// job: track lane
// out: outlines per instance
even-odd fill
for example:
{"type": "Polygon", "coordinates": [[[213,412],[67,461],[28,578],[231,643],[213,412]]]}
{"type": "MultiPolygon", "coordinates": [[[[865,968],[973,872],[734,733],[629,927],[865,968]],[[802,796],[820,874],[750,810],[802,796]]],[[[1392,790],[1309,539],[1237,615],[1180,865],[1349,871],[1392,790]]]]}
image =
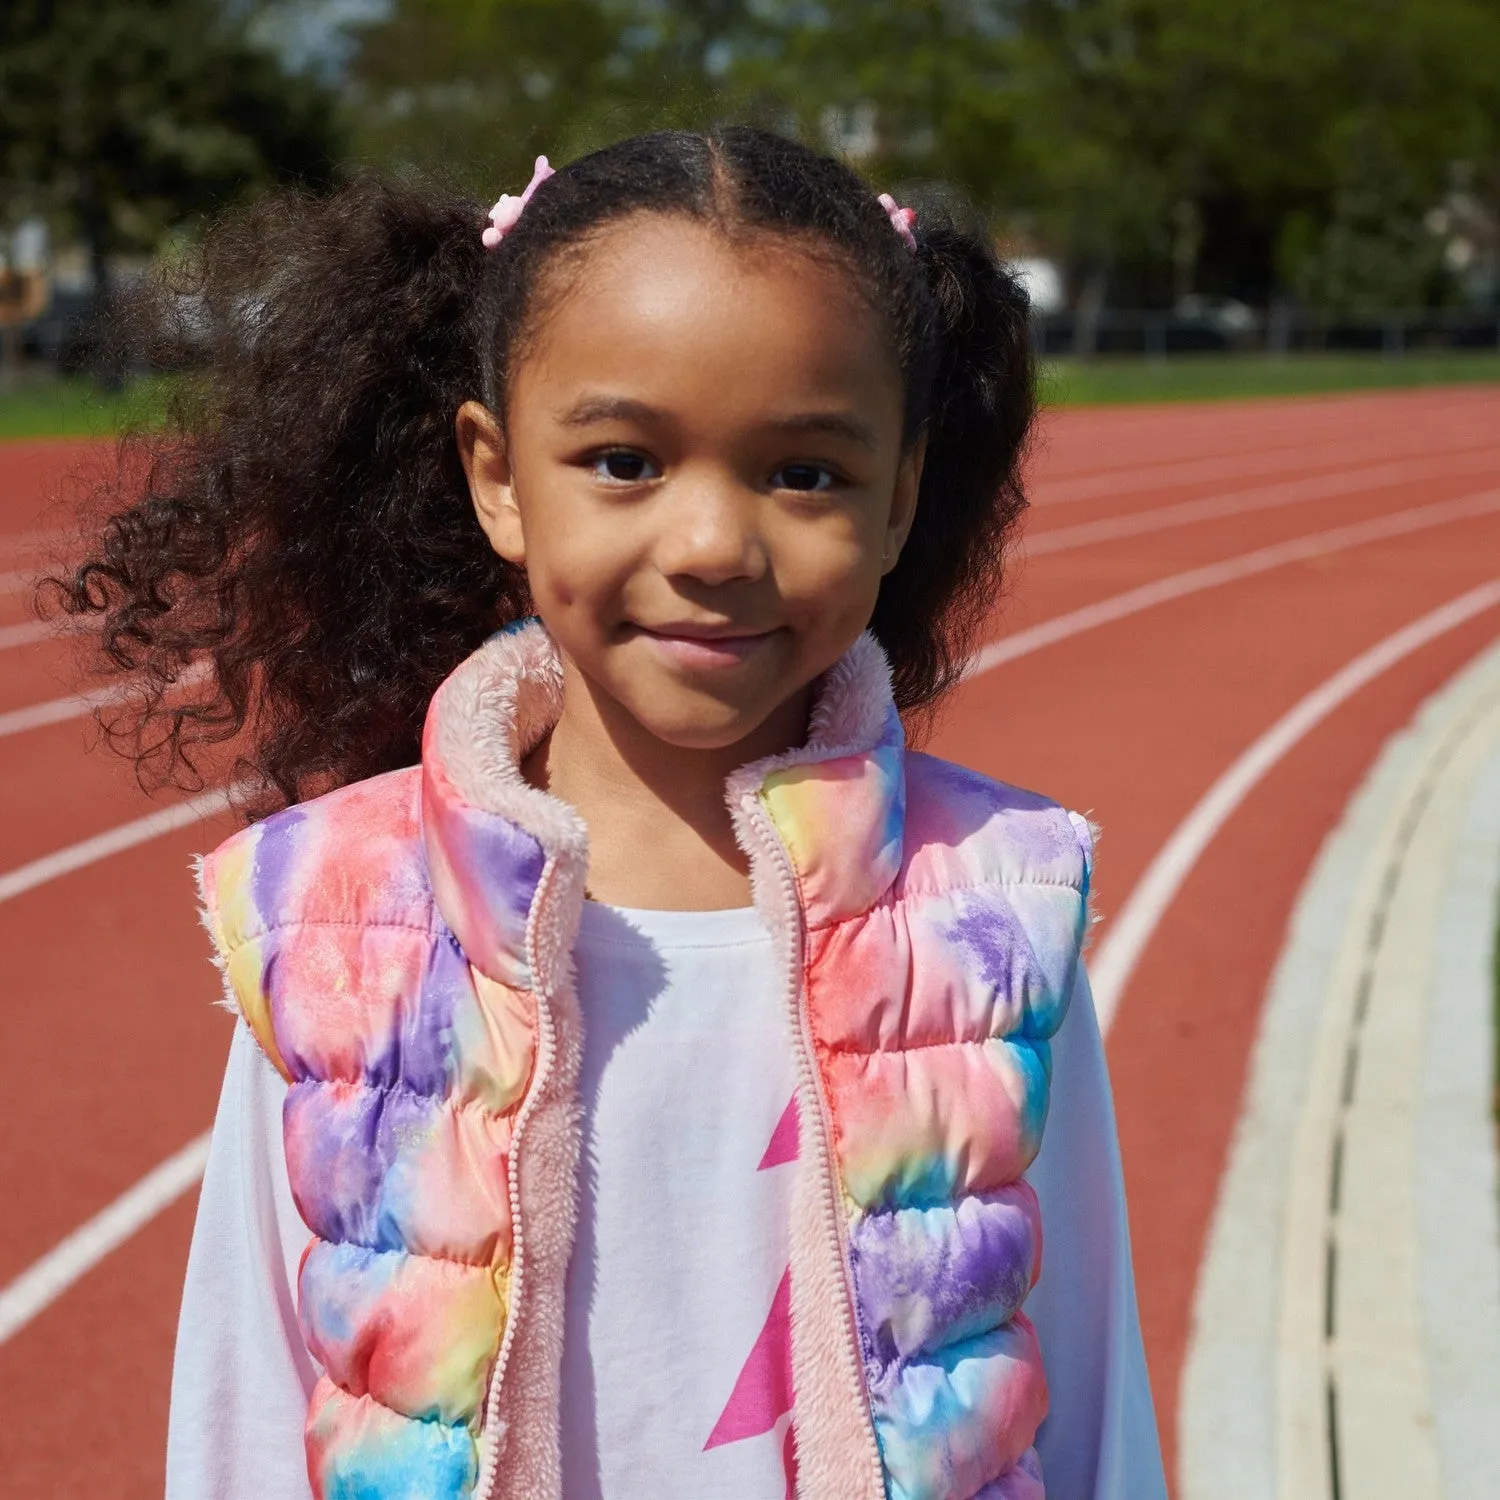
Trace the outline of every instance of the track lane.
{"type": "Polygon", "coordinates": [[[1493,422],[1493,387],[1476,386],[1419,391],[1392,391],[1219,402],[1147,404],[1045,411],[1034,442],[1035,471],[1043,484],[1088,474],[1125,474],[1134,467],[1302,447],[1311,463],[1321,442],[1363,438],[1377,445],[1398,431],[1445,427],[1452,421],[1493,422]]]}
{"type": "Polygon", "coordinates": [[[147,802],[136,784],[130,763],[99,746],[99,731],[86,716],[0,738],[0,826],[5,829],[0,869],[9,869],[128,820],[171,800],[169,796],[147,802]]]}
{"type": "MultiPolygon", "coordinates": [[[[0,1219],[0,1286],[8,1282],[205,1127],[211,1116],[231,1030],[231,1018],[211,1003],[219,990],[196,917],[190,858],[231,832],[233,820],[224,816],[117,855],[0,904],[0,952],[7,953],[7,1004],[0,1036],[0,1180],[6,1184],[7,1211],[0,1219]]],[[[107,1261],[97,1274],[113,1275],[107,1261]]]]}
{"type": "Polygon", "coordinates": [[[1454,523],[1452,512],[1470,500],[1477,506],[1489,504],[1500,490],[1500,474],[1440,478],[1386,487],[1365,496],[1346,496],[1320,502],[1313,508],[1283,507],[1083,545],[1032,559],[1023,538],[999,613],[1004,626],[999,641],[1069,612],[1106,601],[1129,590],[1163,582],[1194,569],[1215,567],[1265,548],[1287,546],[1340,531],[1382,522],[1418,533],[1429,527],[1439,531],[1454,523]]]}
{"type": "Polygon", "coordinates": [[[0,1423],[0,1471],[7,1500],[160,1500],[163,1490],[169,1375],[182,1280],[197,1199],[196,1190],[155,1219],[101,1268],[0,1349],[0,1390],[5,1394],[5,1420],[0,1423]]]}
{"type": "Polygon", "coordinates": [[[1121,472],[1086,473],[1067,478],[1038,478],[1029,490],[1034,522],[1067,522],[1096,512],[1105,513],[1138,505],[1144,496],[1172,496],[1181,491],[1211,493],[1238,486],[1348,472],[1372,465],[1473,450],[1493,444],[1493,437],[1478,424],[1463,420],[1423,434],[1391,433],[1305,446],[1246,452],[1232,456],[1178,460],[1137,466],[1121,472]]]}
{"type": "MultiPolygon", "coordinates": [[[[1500,552],[1500,519],[1301,565],[1157,610],[1015,661],[963,688],[933,748],[1091,810],[1104,826],[1097,881],[1102,933],[1170,831],[1236,755],[1305,692],[1384,635],[1491,575],[1500,552]]],[[[1477,619],[1402,663],[1335,713],[1266,778],[1210,845],[1146,950],[1120,1007],[1108,1045],[1128,1181],[1142,1315],[1165,1447],[1172,1460],[1178,1387],[1198,1264],[1233,1126],[1265,982],[1296,890],[1326,831],[1384,740],[1451,671],[1496,637],[1495,620],[1477,619]]]]}
{"type": "MultiPolygon", "coordinates": [[[[1443,544],[1434,530],[1419,546],[1391,544],[1284,570],[1288,578],[1220,589],[1219,610],[1211,594],[1194,603],[1180,601],[1074,642],[1051,647],[1028,660],[1016,661],[963,689],[943,725],[936,748],[1016,780],[1043,787],[1077,805],[1092,805],[1106,822],[1106,838],[1101,850],[1100,882],[1106,905],[1128,888],[1132,844],[1139,852],[1133,859],[1138,873],[1180,813],[1234,754],[1270,721],[1271,714],[1258,723],[1255,709],[1276,696],[1276,686],[1294,698],[1296,684],[1267,669],[1254,647],[1270,647],[1270,637],[1295,624],[1290,650],[1294,655],[1312,644],[1348,644],[1361,638],[1357,627],[1340,634],[1340,623],[1357,625],[1373,589],[1378,597],[1404,596],[1414,614],[1420,587],[1407,588],[1413,577],[1429,579],[1435,601],[1454,592],[1453,556],[1495,550],[1497,533],[1467,521],[1443,544]],[[1142,779],[1176,782],[1178,761],[1194,759],[1188,754],[1163,753],[1159,737],[1154,741],[1141,721],[1156,717],[1159,730],[1168,714],[1180,727],[1179,741],[1204,737],[1213,742],[1196,763],[1200,780],[1176,797],[1161,796],[1153,806],[1142,779]],[[1135,784],[1116,773],[1137,753],[1154,757],[1153,778],[1141,778],[1141,760],[1135,760],[1135,784]],[[976,734],[972,753],[964,755],[947,743],[967,720],[976,734]],[[1030,693],[1026,692],[1027,668],[1059,652],[1046,677],[1036,676],[1030,693]],[[1092,707],[1091,723],[1079,724],[1072,711],[1079,703],[1092,707]],[[1198,715],[1183,714],[1183,704],[1196,701],[1203,705],[1198,715]],[[1082,792],[1069,792],[1067,778],[1074,777],[1082,792]],[[1189,660],[1179,663],[1174,653],[1182,651],[1189,660]],[[1218,652],[1210,649],[1221,630],[1218,652]],[[1111,686],[1134,690],[1112,694],[1111,686]],[[1095,673],[1102,657],[1106,671],[1095,673]]],[[[1173,1157],[1157,1153],[1150,1131],[1142,1132],[1142,1122],[1150,1124],[1150,1111],[1141,1104],[1142,1093],[1162,1089],[1163,1073],[1114,1059],[1134,1046],[1123,1039],[1141,1031],[1133,1012],[1142,1005],[1150,1023],[1170,1024],[1176,1018],[1172,995],[1177,947],[1167,939],[1169,924],[1195,901],[1201,871],[1197,871],[1180,904],[1168,913],[1161,939],[1144,955],[1141,970],[1126,999],[1111,1049],[1137,1219],[1137,1251],[1164,1438],[1170,1442],[1174,1424],[1162,1383],[1176,1381],[1171,1361],[1174,1276],[1159,1269],[1169,1263],[1157,1234],[1158,1222],[1193,1226],[1190,1184],[1179,1184],[1178,1198],[1158,1202],[1151,1169],[1173,1157]],[[1168,954],[1167,985],[1152,980],[1147,1003],[1136,999],[1163,950],[1168,954]]],[[[1133,559],[1112,578],[1109,571],[1118,542],[1031,562],[1021,584],[1023,600],[1038,588],[1048,589],[1054,604],[1070,608],[1142,578],[1140,559],[1133,559]]],[[[89,1407],[67,1398],[49,1408],[31,1413],[32,1401],[23,1402],[32,1426],[27,1453],[44,1456],[54,1467],[35,1468],[36,1487],[17,1489],[17,1495],[69,1493],[93,1473],[70,1448],[66,1435],[88,1425],[89,1407]]],[[[16,1349],[40,1330],[49,1332],[42,1359],[75,1329],[88,1324],[83,1311],[89,1289],[101,1282],[109,1284],[139,1247],[153,1241],[155,1225],[99,1267],[98,1275],[74,1290],[8,1346],[0,1346],[0,1389],[9,1395],[16,1382],[8,1373],[29,1368],[9,1362],[16,1349]]],[[[1160,578],[1177,567],[1185,556],[1225,555],[1261,541],[1266,534],[1256,523],[1238,519],[1213,523],[1206,553],[1168,545],[1151,551],[1146,571],[1160,578]]],[[[159,1487],[160,1438],[143,1419],[137,1437],[121,1448],[122,1470],[137,1477],[119,1493],[146,1494],[159,1487]]],[[[134,1337],[137,1310],[115,1325],[164,1383],[176,1293],[175,1283],[168,1288],[164,1338],[134,1337]]],[[[207,1119],[222,1063],[222,1031],[199,1060],[185,1059],[185,1067],[201,1066],[208,1079],[203,1106],[188,1127],[141,1167],[143,1171],[188,1139],[207,1119]]],[[[203,1001],[214,992],[214,977],[202,962],[203,940],[194,934],[191,955],[179,954],[185,973],[191,974],[192,1006],[208,1011],[203,1001]]],[[[1131,413],[1137,463],[1170,434],[1171,422],[1156,417],[1144,425],[1131,413]]],[[[1214,453],[1212,424],[1194,414],[1190,441],[1169,448],[1174,457],[1194,448],[1214,453]]],[[[1360,719],[1363,704],[1379,696],[1375,686],[1346,708],[1353,717],[1356,760],[1366,739],[1381,732],[1360,719]]],[[[1264,410],[1247,416],[1238,409],[1235,429],[1245,452],[1256,451],[1255,433],[1268,419],[1264,410]]],[[[1441,668],[1440,652],[1411,663],[1413,676],[1423,678],[1416,686],[1393,683],[1384,686],[1421,695],[1428,675],[1441,668]]],[[[1334,403],[1318,402],[1317,424],[1304,423],[1299,432],[1337,433],[1344,418],[1333,410],[1334,403]]],[[[1368,409],[1360,416],[1363,431],[1390,425],[1392,409],[1386,397],[1373,418],[1368,409]]],[[[1223,927],[1222,911],[1237,909],[1233,902],[1199,919],[1211,936],[1223,927]]],[[[1294,777],[1284,795],[1300,808],[1300,782],[1294,777]]],[[[1341,712],[1326,728],[1337,738],[1346,734],[1341,712]]],[[[1096,425],[1088,446],[1096,445],[1101,427],[1123,431],[1121,421],[1096,425]]],[[[79,1202],[63,1233],[86,1217],[87,1208],[79,1202]]],[[[1219,855],[1218,842],[1205,853],[1203,871],[1211,869],[1219,855]]],[[[83,875],[59,883],[58,903],[74,899],[61,893],[83,875]]],[[[1457,653],[1473,649],[1471,643],[1456,638],[1448,645],[1457,653]]],[[[1160,503],[1161,492],[1136,495],[1141,504],[1160,503]]],[[[1068,506],[1070,520],[1092,513],[1086,506],[1068,506]]],[[[168,1281],[180,1277],[181,1250],[177,1251],[168,1281]]],[[[1067,439],[1074,444],[1089,436],[1079,424],[1067,439]]],[[[1351,515],[1371,515],[1371,503],[1353,505],[1351,515]]],[[[1165,498],[1179,500],[1193,491],[1173,487],[1165,498]]],[[[0,1438],[0,1468],[9,1469],[4,1442],[0,1438]]],[[[197,846],[204,847],[216,836],[205,828],[197,846]]],[[[1411,424],[1416,425],[1418,406],[1403,409],[1411,424]]],[[[155,910],[165,910],[170,894],[163,890],[155,910]]],[[[73,1148],[86,1155],[91,1143],[83,1138],[73,1148]]],[[[1419,410],[1438,411],[1442,404],[1425,401],[1419,410]]],[[[178,887],[186,893],[185,871],[178,868],[178,887]]],[[[30,1457],[17,1472],[28,1477],[32,1472],[30,1457]]],[[[1500,414],[1500,405],[1491,400],[1489,420],[1500,414]]],[[[144,873],[142,880],[164,879],[159,871],[144,873]]],[[[1331,513],[1318,501],[1319,521],[1331,513]]],[[[1273,915],[1273,950],[1280,933],[1273,915]]],[[[1276,774],[1287,772],[1296,759],[1294,755],[1276,774]]],[[[4,909],[0,907],[0,942],[4,932],[4,909]]],[[[1423,486],[1419,499],[1431,498],[1432,490],[1423,486]]],[[[1252,817],[1249,805],[1234,820],[1252,817]]],[[[1118,457],[1126,444],[1116,443],[1112,456],[1118,457]]],[[[155,1312],[138,1310],[148,1324],[155,1312]]],[[[1222,838],[1233,837],[1235,826],[1228,826],[1222,838]]],[[[1310,839],[1315,850],[1322,828],[1310,839]]],[[[1185,753],[1190,747],[1180,742],[1174,749],[1185,753]]],[[[130,1053],[130,1039],[117,1040],[130,1053]]],[[[1367,634],[1376,635],[1373,615],[1367,634]]],[[[1253,1010],[1260,992],[1253,986],[1253,1010]]],[[[1191,1276],[1183,1295],[1191,1297],[1191,1276]]],[[[186,1203],[171,1212],[186,1214],[186,1203]]],[[[1167,1069],[1169,1090],[1175,1079],[1167,1069]]]]}

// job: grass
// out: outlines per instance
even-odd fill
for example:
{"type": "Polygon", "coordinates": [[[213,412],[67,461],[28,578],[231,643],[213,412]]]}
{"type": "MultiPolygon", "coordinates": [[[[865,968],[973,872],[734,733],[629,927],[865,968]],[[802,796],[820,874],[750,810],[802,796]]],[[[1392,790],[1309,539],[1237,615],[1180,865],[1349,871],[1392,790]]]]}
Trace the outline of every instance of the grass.
{"type": "Polygon", "coordinates": [[[1071,406],[1160,401],[1187,401],[1292,395],[1457,383],[1500,382],[1500,351],[1422,351],[1391,359],[1380,354],[1302,354],[1280,357],[1252,354],[1235,356],[1185,355],[1155,360],[1124,356],[1103,356],[1087,361],[1057,357],[1044,362],[1044,396],[1052,405],[1071,406]]]}
{"type": "MultiPolygon", "coordinates": [[[[1413,352],[1400,359],[1378,355],[1301,354],[1287,357],[1186,355],[1154,360],[1123,356],[1104,356],[1086,361],[1050,358],[1043,365],[1043,393],[1050,406],[1084,406],[1117,403],[1192,401],[1477,382],[1500,382],[1500,352],[1442,352],[1413,352]]],[[[118,391],[107,391],[83,378],[30,378],[0,395],[0,439],[112,436],[128,425],[151,425],[160,419],[170,382],[163,379],[139,380],[118,391]]]]}
{"type": "Polygon", "coordinates": [[[28,378],[10,390],[0,390],[0,439],[113,436],[126,426],[152,425],[161,418],[167,383],[157,379],[137,380],[118,390],[109,391],[83,378],[28,378]]]}

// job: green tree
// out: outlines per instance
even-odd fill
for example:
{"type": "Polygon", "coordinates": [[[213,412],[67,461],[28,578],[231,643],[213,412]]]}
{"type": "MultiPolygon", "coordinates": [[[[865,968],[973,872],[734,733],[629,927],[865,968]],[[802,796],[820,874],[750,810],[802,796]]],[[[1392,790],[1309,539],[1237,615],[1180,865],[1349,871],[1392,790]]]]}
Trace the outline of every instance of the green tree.
{"type": "Polygon", "coordinates": [[[767,121],[844,152],[885,186],[935,179],[959,185],[1001,230],[1062,258],[1079,286],[1112,287],[1115,300],[1162,304],[1195,289],[1263,298],[1282,288],[1328,306],[1389,306],[1442,296],[1441,248],[1422,225],[1462,162],[1477,194],[1493,203],[1500,188],[1500,7],[1492,0],[396,0],[392,18],[371,31],[355,68],[362,139],[369,154],[450,166],[484,194],[525,179],[532,155],[545,149],[561,159],[633,129],[733,117],[767,121]]]}
{"type": "MultiPolygon", "coordinates": [[[[435,171],[480,198],[514,190],[529,177],[532,157],[546,153],[562,161],[591,145],[593,126],[624,98],[613,60],[621,55],[618,25],[595,0],[403,0],[385,20],[366,29],[351,73],[357,151],[365,159],[435,171]]],[[[632,128],[634,120],[621,119],[619,134],[632,128]]]]}
{"type": "Polygon", "coordinates": [[[89,245],[99,291],[107,289],[107,256],[120,251],[149,251],[175,225],[276,180],[298,179],[314,186],[328,181],[335,170],[337,141],[331,94],[318,79],[288,73],[273,54],[250,41],[247,14],[212,0],[4,0],[0,7],[0,208],[9,216],[41,211],[89,245]]]}
{"type": "Polygon", "coordinates": [[[1023,0],[1018,8],[1018,187],[1063,248],[1174,276],[1177,291],[1202,279],[1213,290],[1263,296],[1277,284],[1345,304],[1392,305],[1430,295],[1434,258],[1423,237],[1422,217],[1442,197],[1455,161],[1496,163],[1500,136],[1500,9],[1487,0],[1023,0]]]}

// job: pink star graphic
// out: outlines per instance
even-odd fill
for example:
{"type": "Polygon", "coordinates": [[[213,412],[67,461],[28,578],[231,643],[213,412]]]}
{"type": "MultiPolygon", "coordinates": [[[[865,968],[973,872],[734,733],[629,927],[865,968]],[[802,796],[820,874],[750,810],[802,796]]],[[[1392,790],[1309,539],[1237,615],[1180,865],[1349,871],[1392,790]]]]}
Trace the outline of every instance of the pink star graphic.
{"type": "MultiPolygon", "coordinates": [[[[771,1432],[793,1405],[790,1326],[791,1267],[787,1268],[776,1288],[768,1315],[738,1376],[728,1400],[705,1445],[704,1451],[771,1432]]],[[[798,1151],[798,1115],[795,1095],[789,1102],[773,1132],[757,1170],[765,1170],[797,1160],[798,1151]]],[[[783,1460],[787,1481],[786,1500],[794,1500],[796,1470],[794,1432],[789,1423],[784,1440],[783,1460]]]]}

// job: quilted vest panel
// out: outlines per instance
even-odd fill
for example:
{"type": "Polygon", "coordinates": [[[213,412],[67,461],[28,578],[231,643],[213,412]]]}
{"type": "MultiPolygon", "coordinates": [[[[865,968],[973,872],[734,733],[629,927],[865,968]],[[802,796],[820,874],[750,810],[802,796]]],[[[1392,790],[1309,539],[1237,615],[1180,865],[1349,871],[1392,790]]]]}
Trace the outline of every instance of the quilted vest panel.
{"type": "MultiPolygon", "coordinates": [[[[516,749],[557,706],[556,668],[544,633],[533,627],[494,638],[441,688],[430,714],[423,766],[348,787],[236,834],[202,865],[205,914],[236,1002],[289,1086],[283,1130],[294,1197],[315,1237],[299,1275],[298,1320],[323,1371],[305,1430],[310,1476],[319,1500],[457,1500],[488,1484],[502,1447],[485,1432],[486,1391],[508,1445],[498,1492],[530,1499],[556,1495],[556,1376],[572,1194],[571,1081],[581,1026],[563,991],[586,854],[581,825],[561,805],[523,788],[516,749]],[[542,1095],[554,1112],[540,1137],[525,1122],[542,1095]],[[520,1329],[502,1380],[493,1377],[512,1322],[520,1329]],[[476,805],[494,785],[500,810],[476,805]]],[[[858,1390],[832,1376],[815,1392],[827,1343],[794,1335],[800,1441],[822,1450],[817,1500],[836,1494],[859,1462],[888,1500],[1037,1500],[1043,1489],[1032,1443],[1047,1402],[1039,1349],[1021,1307],[1040,1270],[1041,1234],[1036,1198],[1022,1176],[1038,1149],[1047,1112],[1051,1038],[1066,1012],[1084,926],[1089,870],[1087,827],[1045,800],[905,750],[878,647],[866,637],[829,676],[807,747],[743,772],[793,871],[796,910],[767,918],[802,966],[796,998],[811,1059],[804,1102],[829,1125],[817,1186],[841,1221],[822,1264],[840,1266],[854,1322],[835,1336],[858,1390]]],[[[843,1300],[817,1273],[802,1280],[830,1308],[843,1300]]]]}
{"type": "Polygon", "coordinates": [[[1090,848],[1087,826],[1052,803],[899,747],[899,726],[892,726],[874,754],[769,778],[761,795],[794,862],[807,926],[805,1004],[828,1108],[845,1207],[849,1270],[870,1400],[890,1500],[961,1500],[1042,1495],[1032,1442],[1046,1409],[1046,1386],[1035,1332],[1020,1308],[1040,1272],[1041,1228],[1035,1196],[1022,1176],[1040,1147],[1050,1088],[1050,1040],[1067,1012],[1087,915],[1090,848]],[[832,834],[833,829],[872,829],[865,847],[832,834]]]}
{"type": "Polygon", "coordinates": [[[508,1161],[512,1122],[532,1071],[535,1046],[535,997],[474,972],[432,901],[420,829],[418,772],[375,778],[272,817],[234,836],[204,863],[205,909],[236,999],[266,1053],[290,1083],[283,1119],[288,1171],[298,1209],[315,1236],[299,1270],[298,1319],[308,1348],[324,1369],[306,1424],[309,1474],[319,1500],[372,1495],[440,1500],[469,1494],[478,1470],[477,1442],[489,1379],[506,1326],[512,1243],[508,1161]]]}

